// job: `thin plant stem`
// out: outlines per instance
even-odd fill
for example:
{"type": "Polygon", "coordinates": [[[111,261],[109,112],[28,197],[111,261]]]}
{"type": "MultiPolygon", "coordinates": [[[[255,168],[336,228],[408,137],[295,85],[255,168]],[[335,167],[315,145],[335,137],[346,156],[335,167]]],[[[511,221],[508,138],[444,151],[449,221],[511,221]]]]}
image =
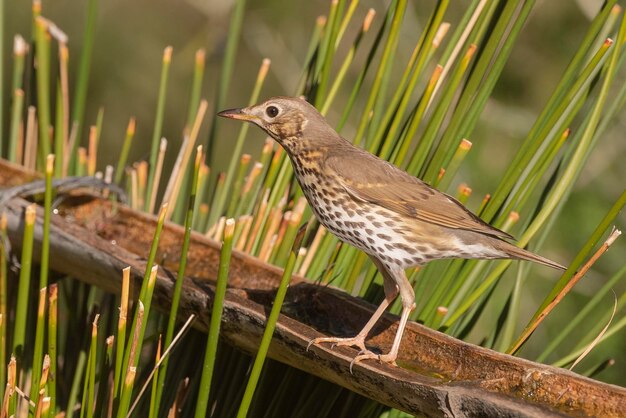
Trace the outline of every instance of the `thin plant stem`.
{"type": "Polygon", "coordinates": [[[128,411],[127,418],[130,418],[133,411],[139,402],[148,385],[150,381],[155,375],[157,371],[161,366],[163,361],[167,359],[169,355],[178,342],[184,335],[189,328],[196,316],[192,314],[188,318],[177,334],[173,339],[169,347],[168,347],[155,365],[150,374],[147,378],[142,388],[139,392],[135,400],[128,411]]]}
{"type": "Polygon", "coordinates": [[[117,331],[116,348],[116,355],[114,373],[114,389],[113,393],[116,398],[119,393],[122,382],[122,370],[124,358],[126,339],[126,329],[129,300],[130,280],[130,267],[123,268],[122,277],[122,283],[117,331]]]}
{"type": "Polygon", "coordinates": [[[194,72],[187,119],[187,126],[192,126],[197,112],[201,97],[202,85],[205,70],[206,52],[204,48],[196,50],[194,64],[194,72]]]}
{"type": "Polygon", "coordinates": [[[33,356],[31,382],[31,388],[30,397],[33,402],[37,403],[40,389],[39,384],[42,369],[40,367],[42,363],[44,351],[44,345],[45,317],[46,310],[47,288],[43,287],[39,292],[36,327],[35,339],[33,347],[33,356]]]}
{"type": "Polygon", "coordinates": [[[48,283],[50,249],[50,226],[52,210],[52,197],[53,193],[52,180],[54,173],[55,159],[55,155],[47,155],[46,159],[45,180],[44,205],[43,234],[42,238],[40,264],[40,277],[39,288],[43,288],[47,287],[48,283]]]}
{"type": "MultiPolygon", "coordinates": [[[[242,124],[240,131],[231,154],[230,161],[226,173],[224,188],[219,194],[215,194],[210,211],[208,224],[213,225],[222,214],[225,204],[227,200],[227,196],[231,189],[232,184],[235,178],[237,166],[240,158],[245,138],[249,128],[249,124],[242,124]]],[[[258,100],[258,98],[271,64],[270,60],[266,58],[263,60],[258,72],[256,81],[249,101],[249,105],[255,104],[258,100]]]]}
{"type": "Polygon", "coordinates": [[[88,376],[88,381],[87,404],[82,408],[86,410],[85,417],[88,418],[93,418],[95,399],[95,392],[96,370],[97,369],[96,358],[98,343],[97,339],[98,337],[98,323],[100,315],[97,313],[92,324],[90,349],[89,356],[89,364],[90,364],[88,376]]]}
{"type": "Polygon", "coordinates": [[[137,371],[137,367],[131,367],[125,375],[121,398],[117,416],[119,418],[124,418],[128,409],[130,401],[137,371]]]}
{"type": "MultiPolygon", "coordinates": [[[[16,89],[13,95],[13,99],[11,117],[11,130],[9,136],[9,146],[7,159],[12,162],[17,162],[17,155],[20,130],[22,123],[22,117],[24,98],[24,91],[20,89],[16,89]]],[[[2,144],[0,142],[0,150],[2,144]]]]}
{"type": "Polygon", "coordinates": [[[265,360],[281,309],[291,278],[305,231],[305,228],[301,228],[296,235],[289,258],[287,262],[272,306],[256,357],[250,373],[247,385],[237,415],[238,418],[245,418],[248,413],[252,400],[265,360]]]}
{"type": "Polygon", "coordinates": [[[251,154],[242,154],[239,162],[239,166],[236,177],[233,184],[230,199],[230,201],[226,210],[226,216],[233,216],[237,206],[240,201],[241,197],[241,191],[243,187],[246,175],[248,171],[250,163],[252,159],[251,154]]]}
{"type": "Polygon", "coordinates": [[[319,82],[317,87],[315,103],[316,107],[320,107],[326,97],[326,91],[336,47],[336,42],[340,27],[341,22],[340,17],[342,11],[344,7],[345,0],[331,0],[331,4],[326,27],[320,52],[323,57],[319,62],[321,66],[319,73],[319,82]]]}
{"type": "MultiPolygon", "coordinates": [[[[7,160],[18,163],[17,156],[19,148],[19,137],[20,127],[23,127],[22,122],[22,115],[24,103],[23,77],[25,60],[29,47],[21,35],[15,35],[13,46],[13,63],[14,61],[12,88],[13,100],[11,115],[11,123],[9,140],[7,154],[7,160]]],[[[2,155],[3,144],[3,140],[0,138],[0,155],[2,155]]],[[[0,38],[3,36],[0,33],[0,38]]],[[[0,122],[1,127],[3,122],[0,122]]]]}
{"type": "Polygon", "coordinates": [[[116,184],[120,185],[124,171],[127,161],[130,148],[135,132],[136,122],[134,117],[131,117],[128,124],[125,137],[120,153],[117,165],[115,170],[114,181],[116,184]]]}
{"type": "MultiPolygon", "coordinates": [[[[8,253],[7,216],[3,210],[0,214],[0,382],[5,382],[7,375],[6,362],[7,324],[8,320],[7,313],[7,287],[8,261],[7,257],[8,253]]],[[[0,399],[4,399],[4,393],[5,387],[0,384],[0,399]]]]}
{"type": "Polygon", "coordinates": [[[55,141],[55,152],[57,160],[55,168],[55,176],[60,177],[64,175],[63,171],[65,154],[65,150],[69,147],[70,114],[69,95],[68,67],[69,57],[69,51],[65,43],[59,43],[59,57],[60,79],[59,86],[60,88],[59,95],[61,99],[61,106],[57,108],[57,112],[62,116],[59,117],[61,124],[57,124],[56,129],[62,133],[57,135],[58,145],[55,141]]]}
{"type": "MultiPolygon", "coordinates": [[[[161,206],[150,250],[147,261],[143,279],[139,295],[139,300],[142,306],[146,305],[145,312],[147,317],[149,312],[150,304],[158,269],[158,266],[154,264],[161,233],[166,216],[168,206],[167,203],[161,206]]],[[[122,371],[128,371],[131,366],[136,368],[138,359],[136,357],[131,364],[130,360],[132,347],[127,345],[124,356],[122,371]]],[[[138,312],[136,309],[130,329],[136,331],[140,331],[139,341],[142,341],[145,330],[145,321],[142,326],[138,322],[138,312]]]]}
{"type": "Polygon", "coordinates": [[[158,190],[160,183],[165,156],[166,151],[168,142],[166,138],[161,138],[157,160],[154,174],[155,178],[153,182],[152,189],[149,194],[150,200],[148,203],[148,213],[153,213],[155,207],[158,190]]]}
{"type": "Polygon", "coordinates": [[[76,151],[80,141],[84,118],[92,57],[93,48],[95,37],[97,13],[98,13],[98,0],[88,0],[87,5],[87,14],[84,34],[82,38],[83,44],[81,53],[73,103],[73,108],[72,121],[75,126],[75,136],[76,140],[68,150],[69,154],[68,166],[69,172],[74,172],[77,163],[76,158],[76,151]]]}
{"type": "Polygon", "coordinates": [[[145,206],[144,210],[148,211],[149,207],[149,202],[151,202],[153,189],[153,184],[155,180],[156,169],[159,146],[159,141],[162,136],[162,131],[163,119],[167,94],[167,89],[169,73],[173,48],[169,46],[164,49],[162,60],[162,65],[161,76],[159,86],[159,91],[151,144],[151,148],[149,162],[150,170],[147,185],[147,194],[145,198],[145,206]]]}
{"type": "MultiPolygon", "coordinates": [[[[235,0],[228,29],[228,32],[223,62],[218,83],[217,92],[215,100],[215,109],[223,109],[234,70],[236,54],[238,47],[245,9],[246,0],[235,0]]],[[[215,151],[214,149],[218,131],[218,123],[219,119],[213,114],[208,142],[207,153],[211,166],[214,166],[216,156],[214,155],[215,151]]]]}
{"type": "MultiPolygon", "coordinates": [[[[168,323],[163,346],[167,350],[171,344],[174,333],[180,300],[187,262],[192,228],[194,217],[195,200],[198,192],[198,181],[200,169],[203,165],[204,157],[202,145],[197,147],[193,175],[189,193],[188,207],[184,225],[185,231],[181,251],[181,257],[179,263],[179,267],[173,293],[168,323]]],[[[156,380],[157,384],[157,391],[154,401],[158,409],[161,400],[168,368],[168,360],[165,360],[162,367],[163,371],[156,380]]]]}
{"type": "MultiPolygon", "coordinates": [[[[49,286],[48,309],[47,352],[50,357],[50,374],[53,376],[57,376],[57,361],[58,311],[58,285],[54,283],[49,286]]],[[[47,392],[50,399],[50,410],[55,412],[56,408],[57,394],[56,387],[57,379],[50,379],[47,384],[47,392]]]]}
{"type": "MultiPolygon", "coordinates": [[[[323,116],[327,114],[333,101],[339,90],[348,72],[348,70],[353,61],[357,51],[365,34],[369,31],[373,20],[376,13],[374,9],[369,9],[367,14],[363,22],[361,29],[357,35],[355,40],[351,48],[344,59],[338,74],[334,77],[334,81],[330,89],[328,94],[324,99],[323,105],[320,109],[320,112],[323,116]]],[[[358,0],[353,0],[351,5],[358,2],[358,0]]]]}
{"type": "Polygon", "coordinates": [[[38,16],[35,20],[35,37],[37,49],[37,81],[39,136],[39,152],[38,156],[43,160],[50,152],[51,140],[49,135],[50,121],[50,36],[47,30],[47,20],[38,16]]]}
{"type": "Polygon", "coordinates": [[[555,338],[548,343],[540,354],[536,357],[536,361],[541,362],[545,362],[550,354],[551,354],[560,346],[570,333],[578,328],[583,320],[585,320],[594,308],[598,306],[598,304],[602,302],[605,297],[618,281],[622,280],[626,275],[626,263],[622,268],[611,277],[602,287],[599,291],[595,293],[591,299],[576,315],[572,320],[568,322],[555,338]]]}
{"type": "Polygon", "coordinates": [[[235,226],[235,221],[231,218],[226,221],[224,232],[219,264],[217,281],[213,303],[208,335],[200,384],[200,391],[197,398],[194,417],[201,418],[206,416],[217,350],[224,299],[227,285],[233,242],[233,237],[235,226]]]}
{"type": "Polygon", "coordinates": [[[562,112],[560,108],[564,102],[572,101],[572,91],[577,90],[571,85],[575,82],[574,78],[579,74],[578,81],[583,79],[581,67],[586,66],[592,68],[592,61],[586,62],[585,58],[594,39],[615,4],[617,0],[609,0],[605,4],[592,23],[572,60],[564,72],[558,84],[545,107],[528,134],[503,177],[487,206],[484,211],[483,218],[490,221],[508,196],[510,191],[530,159],[540,144],[536,139],[544,128],[554,125],[555,119],[559,117],[562,112]]]}
{"type": "Polygon", "coordinates": [[[407,0],[398,0],[393,16],[390,32],[381,57],[379,67],[371,87],[369,95],[358,126],[354,141],[359,144],[364,136],[368,124],[370,112],[372,111],[383,83],[384,74],[387,68],[391,64],[392,57],[396,48],[400,29],[406,8],[407,0]]]}
{"type": "Polygon", "coordinates": [[[193,151],[193,147],[197,139],[201,125],[208,107],[208,103],[206,100],[202,100],[198,109],[194,123],[190,133],[183,143],[169,181],[163,198],[163,202],[176,201],[184,173],[184,167],[186,167],[193,151]]]}
{"type": "Polygon", "coordinates": [[[12,353],[20,358],[23,356],[25,340],[28,308],[30,278],[31,273],[33,244],[34,228],[36,217],[36,204],[30,204],[25,211],[25,217],[22,250],[20,262],[21,266],[18,285],[17,302],[14,327],[14,333],[12,349],[12,353]]]}
{"type": "MultiPolygon", "coordinates": [[[[156,418],[158,412],[159,404],[158,395],[159,385],[158,385],[160,373],[159,374],[160,368],[155,366],[151,393],[149,411],[148,418],[156,418]]],[[[160,362],[162,346],[162,334],[159,335],[155,357],[155,364],[159,364],[160,362]]]]}

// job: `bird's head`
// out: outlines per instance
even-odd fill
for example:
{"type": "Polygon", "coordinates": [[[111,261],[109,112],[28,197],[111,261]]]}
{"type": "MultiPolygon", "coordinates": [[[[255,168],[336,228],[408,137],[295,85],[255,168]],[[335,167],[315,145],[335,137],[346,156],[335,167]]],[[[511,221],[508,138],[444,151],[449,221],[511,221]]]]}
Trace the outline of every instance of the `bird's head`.
{"type": "Polygon", "coordinates": [[[299,148],[305,148],[317,145],[326,145],[327,141],[335,140],[340,137],[328,124],[320,113],[311,105],[303,99],[292,97],[273,97],[260,104],[243,108],[226,110],[219,112],[218,116],[251,122],[257,125],[289,151],[295,152],[299,148]]]}

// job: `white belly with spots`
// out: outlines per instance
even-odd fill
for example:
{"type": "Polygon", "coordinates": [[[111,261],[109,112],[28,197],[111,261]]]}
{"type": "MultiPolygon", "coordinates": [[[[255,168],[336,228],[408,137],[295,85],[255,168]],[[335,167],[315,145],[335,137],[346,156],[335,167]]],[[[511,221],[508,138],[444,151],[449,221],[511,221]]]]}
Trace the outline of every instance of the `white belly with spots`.
{"type": "Polygon", "coordinates": [[[386,265],[407,268],[423,264],[434,259],[447,258],[503,258],[505,254],[487,245],[462,242],[459,238],[452,235],[445,236],[445,229],[416,220],[407,226],[407,220],[396,213],[377,205],[354,201],[347,193],[337,186],[325,184],[321,185],[312,182],[317,180],[312,176],[304,175],[299,178],[304,193],[320,223],[341,240],[352,245],[377,258],[386,265]],[[432,242],[433,235],[439,236],[439,242],[432,242]],[[416,229],[425,229],[421,234],[416,234],[416,229]],[[423,224],[421,228],[416,228],[417,224],[423,224]]]}
{"type": "Polygon", "coordinates": [[[305,193],[314,213],[322,225],[341,240],[354,246],[390,265],[396,265],[406,268],[424,263],[429,257],[418,250],[412,242],[407,229],[391,217],[398,217],[392,212],[374,205],[355,204],[347,194],[340,195],[337,199],[333,200],[322,197],[318,191],[313,188],[306,188],[305,193]]]}

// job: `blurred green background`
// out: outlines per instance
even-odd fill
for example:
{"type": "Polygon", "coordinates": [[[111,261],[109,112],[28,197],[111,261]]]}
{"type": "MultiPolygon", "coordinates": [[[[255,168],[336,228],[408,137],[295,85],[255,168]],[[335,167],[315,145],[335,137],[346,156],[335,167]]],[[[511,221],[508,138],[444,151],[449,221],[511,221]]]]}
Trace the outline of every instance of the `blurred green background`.
{"type": "MultiPolygon", "coordinates": [[[[163,133],[170,142],[166,170],[173,162],[186,118],[195,50],[205,48],[207,52],[207,68],[203,96],[210,101],[210,114],[216,112],[211,101],[214,97],[223,54],[232,1],[186,1],[174,0],[132,1],[115,0],[100,2],[86,114],[86,133],[89,124],[94,123],[98,109],[104,107],[105,113],[98,167],[115,163],[129,118],[137,117],[137,133],[130,156],[130,160],[147,159],[156,105],[162,52],[168,44],[174,47],[163,133]]],[[[539,0],[472,137],[473,146],[457,178],[474,189],[468,206],[475,208],[486,193],[492,192],[511,157],[547,100],[602,1],[594,0],[539,0]]],[[[262,58],[271,58],[272,64],[262,97],[293,94],[299,78],[309,38],[317,16],[328,12],[328,0],[292,1],[248,1],[234,75],[226,102],[227,108],[246,104],[262,58]]],[[[622,112],[596,148],[551,235],[541,250],[542,254],[563,263],[570,261],[626,185],[626,141],[623,136],[626,120],[622,112]]],[[[626,262],[626,241],[622,238],[609,250],[532,337],[535,341],[548,341],[557,326],[579,310],[581,304],[626,262]]],[[[86,3],[74,0],[43,1],[44,13],[69,35],[71,87],[74,79],[81,45],[86,3]]],[[[5,6],[5,84],[10,80],[12,35],[19,33],[30,40],[31,2],[14,0],[5,6]]],[[[608,357],[617,359],[616,365],[598,376],[603,380],[626,385],[626,336],[623,332],[595,349],[580,369],[608,357]]],[[[426,20],[436,1],[411,1],[403,28],[397,60],[406,62],[426,20]]],[[[558,276],[552,270],[537,268],[525,288],[523,306],[529,319],[558,276]]],[[[228,156],[219,160],[215,172],[225,168],[239,125],[220,123],[216,154],[228,156]]],[[[377,0],[362,0],[354,16],[364,16],[370,7],[382,13],[389,2],[377,0]]],[[[258,156],[263,136],[259,130],[251,130],[244,151],[258,156]]],[[[469,0],[463,0],[451,7],[448,18],[454,25],[469,0]]],[[[338,97],[328,117],[335,123],[347,97],[338,97]]],[[[363,47],[350,71],[353,79],[368,47],[363,47]]],[[[349,124],[342,133],[349,138],[355,129],[349,124]]],[[[626,218],[621,213],[617,227],[623,230],[626,218]]],[[[203,126],[201,138],[208,137],[208,123],[203,126]]],[[[605,312],[613,307],[610,298],[604,305],[605,312]]],[[[382,17],[376,16],[374,26],[380,25],[382,17]]],[[[3,97],[7,113],[9,95],[3,97]]],[[[9,120],[4,114],[5,132],[9,120]]],[[[614,289],[619,296],[626,289],[614,289]]],[[[371,32],[365,43],[372,42],[371,32]]],[[[597,320],[589,317],[589,325],[597,320]]],[[[570,352],[565,346],[561,354],[570,352]]],[[[522,355],[534,354],[523,350],[522,355]]]]}

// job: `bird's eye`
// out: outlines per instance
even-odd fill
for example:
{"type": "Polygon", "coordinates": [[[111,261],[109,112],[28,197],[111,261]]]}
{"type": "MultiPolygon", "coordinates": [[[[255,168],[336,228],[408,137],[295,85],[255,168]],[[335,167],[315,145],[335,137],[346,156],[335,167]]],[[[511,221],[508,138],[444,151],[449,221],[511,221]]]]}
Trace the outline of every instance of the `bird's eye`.
{"type": "Polygon", "coordinates": [[[268,106],[266,109],[266,114],[271,118],[273,118],[277,116],[279,112],[279,110],[277,107],[273,106],[268,106]]]}

